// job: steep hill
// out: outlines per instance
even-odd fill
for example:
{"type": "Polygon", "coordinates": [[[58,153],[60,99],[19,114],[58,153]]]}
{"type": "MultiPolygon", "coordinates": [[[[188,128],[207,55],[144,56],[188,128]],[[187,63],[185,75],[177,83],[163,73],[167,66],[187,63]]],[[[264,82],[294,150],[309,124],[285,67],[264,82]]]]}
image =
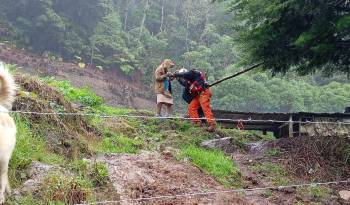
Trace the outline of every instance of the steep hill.
{"type": "MultiPolygon", "coordinates": [[[[190,132],[201,132],[206,139],[210,135],[199,128],[191,129],[188,123],[174,122],[162,122],[125,119],[106,119],[93,116],[71,115],[48,115],[20,113],[14,115],[19,130],[17,146],[10,167],[10,179],[15,189],[9,204],[45,204],[59,201],[70,204],[109,200],[132,199],[140,197],[186,193],[189,189],[196,189],[192,191],[221,190],[227,189],[209,175],[202,172],[186,163],[176,160],[175,156],[160,154],[166,144],[179,146],[181,138],[190,143],[194,140],[189,137],[190,132]],[[177,184],[170,188],[162,179],[173,179],[177,184]],[[163,132],[168,133],[179,139],[164,139],[163,132]],[[152,171],[153,180],[146,180],[148,175],[153,168],[157,168],[152,171]],[[184,132],[177,133],[172,131],[175,125],[184,132]],[[146,181],[142,182],[136,179],[141,176],[146,181]],[[169,141],[166,143],[160,142],[164,140],[169,141]],[[135,161],[136,165],[130,165],[135,161]],[[120,168],[120,172],[114,171],[120,168]],[[129,178],[124,178],[126,174],[129,178]]],[[[17,75],[16,79],[21,88],[14,106],[15,111],[79,113],[83,114],[87,112],[96,114],[105,113],[113,115],[122,114],[139,114],[148,115],[149,113],[110,107],[103,104],[101,98],[85,89],[77,89],[69,87],[63,82],[48,79],[44,81],[37,78],[17,75]],[[85,106],[84,110],[77,110],[77,103],[85,106]],[[70,93],[65,92],[68,88],[70,93]]],[[[196,203],[220,203],[224,201],[236,204],[250,204],[240,197],[228,193],[222,197],[174,200],[171,204],[196,203]]],[[[169,204],[168,200],[148,202],[147,204],[169,204]]]]}
{"type": "Polygon", "coordinates": [[[137,72],[130,77],[117,70],[101,70],[87,66],[86,68],[82,69],[76,64],[63,62],[58,59],[54,59],[48,56],[41,56],[30,53],[23,50],[20,50],[7,44],[0,43],[0,60],[6,63],[20,66],[19,70],[24,73],[41,76],[52,76],[60,80],[67,80],[77,87],[88,87],[103,97],[108,105],[130,107],[138,109],[153,108],[153,101],[149,91],[148,85],[145,86],[141,85],[139,75],[137,72]]]}
{"type": "Polygon", "coordinates": [[[346,204],[346,201],[339,197],[339,191],[350,189],[349,184],[343,183],[337,185],[279,188],[280,186],[313,182],[337,181],[349,179],[349,140],[338,138],[306,138],[299,140],[292,138],[279,140],[253,132],[219,129],[214,133],[207,133],[204,128],[193,126],[188,122],[175,120],[142,119],[117,117],[121,115],[138,115],[151,116],[149,112],[105,106],[101,98],[87,89],[79,89],[72,87],[68,82],[17,75],[16,80],[22,86],[13,109],[17,111],[79,113],[79,115],[49,115],[21,113],[13,114],[18,128],[17,144],[10,166],[10,179],[14,191],[7,204],[49,204],[55,203],[72,204],[104,201],[109,200],[118,202],[109,204],[265,204],[346,204]],[[235,195],[232,190],[237,188],[258,189],[235,195]],[[109,118],[99,117],[99,114],[107,114],[115,117],[109,118]],[[216,194],[200,194],[204,192],[219,192],[224,193],[216,194]],[[267,189],[259,189],[263,187],[276,187],[267,189]]]}

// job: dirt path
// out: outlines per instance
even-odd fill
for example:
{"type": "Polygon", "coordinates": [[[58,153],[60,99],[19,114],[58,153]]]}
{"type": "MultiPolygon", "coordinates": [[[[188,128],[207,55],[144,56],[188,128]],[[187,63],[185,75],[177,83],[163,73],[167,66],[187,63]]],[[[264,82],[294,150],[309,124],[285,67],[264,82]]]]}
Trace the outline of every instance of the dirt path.
{"type": "MultiPolygon", "coordinates": [[[[138,155],[120,154],[108,155],[103,159],[109,166],[109,171],[110,177],[122,200],[129,199],[134,199],[142,197],[154,197],[166,195],[175,195],[189,193],[194,193],[218,190],[227,190],[211,177],[203,173],[198,169],[191,166],[185,163],[181,163],[172,157],[163,155],[156,153],[143,151],[138,155]]],[[[120,204],[143,204],[168,205],[191,204],[205,204],[226,205],[231,204],[242,205],[251,204],[245,199],[235,194],[229,193],[216,195],[191,197],[184,197],[173,199],[166,199],[149,201],[133,202],[125,202],[120,204]]]]}

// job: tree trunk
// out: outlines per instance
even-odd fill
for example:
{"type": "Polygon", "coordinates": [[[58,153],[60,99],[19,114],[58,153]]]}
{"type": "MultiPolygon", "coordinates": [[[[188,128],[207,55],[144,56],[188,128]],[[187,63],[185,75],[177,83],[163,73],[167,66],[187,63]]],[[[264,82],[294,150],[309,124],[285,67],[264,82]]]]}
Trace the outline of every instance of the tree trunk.
{"type": "Polygon", "coordinates": [[[127,29],[127,22],[128,18],[129,4],[129,0],[125,0],[125,4],[124,17],[124,31],[128,30],[127,29]]]}
{"type": "Polygon", "coordinates": [[[177,9],[178,1],[179,0],[174,0],[174,2],[175,2],[173,11],[174,11],[173,15],[176,16],[177,9]]]}
{"type": "Polygon", "coordinates": [[[93,67],[93,63],[94,53],[94,46],[96,45],[93,45],[91,49],[91,55],[90,62],[90,66],[93,67]]]}
{"type": "Polygon", "coordinates": [[[150,7],[150,0],[145,0],[145,7],[142,20],[141,22],[139,35],[139,39],[140,41],[142,36],[143,30],[144,26],[145,28],[145,23],[147,16],[148,11],[150,7]]]}
{"type": "MultiPolygon", "coordinates": [[[[205,14],[203,26],[203,31],[205,31],[209,22],[209,16],[210,10],[209,5],[210,7],[209,2],[207,6],[206,4],[205,10],[205,14]]],[[[210,42],[209,41],[206,37],[204,37],[202,33],[201,37],[201,41],[203,45],[208,46],[209,46],[210,42]]]]}
{"type": "Polygon", "coordinates": [[[161,16],[161,23],[159,31],[162,32],[163,32],[164,20],[164,10],[165,0],[162,0],[161,16]]]}
{"type": "Polygon", "coordinates": [[[189,44],[188,46],[189,42],[188,44],[189,38],[189,31],[191,16],[191,8],[186,8],[186,36],[185,41],[187,53],[189,50],[189,44]]]}

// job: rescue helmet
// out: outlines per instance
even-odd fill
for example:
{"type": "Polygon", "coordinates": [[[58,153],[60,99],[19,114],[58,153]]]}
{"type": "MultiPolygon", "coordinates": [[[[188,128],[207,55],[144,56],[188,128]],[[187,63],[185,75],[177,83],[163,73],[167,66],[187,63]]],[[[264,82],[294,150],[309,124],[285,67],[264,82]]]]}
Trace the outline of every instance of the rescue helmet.
{"type": "Polygon", "coordinates": [[[178,73],[184,73],[189,71],[185,68],[183,68],[179,70],[178,73]]]}

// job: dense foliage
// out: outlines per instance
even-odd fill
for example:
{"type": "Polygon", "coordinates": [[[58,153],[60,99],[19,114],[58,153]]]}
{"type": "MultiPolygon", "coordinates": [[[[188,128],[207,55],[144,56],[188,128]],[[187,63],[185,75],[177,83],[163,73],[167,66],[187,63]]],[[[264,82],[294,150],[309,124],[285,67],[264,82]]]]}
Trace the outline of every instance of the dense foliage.
{"type": "Polygon", "coordinates": [[[282,77],[275,77],[273,78],[265,73],[258,73],[254,74],[242,76],[229,82],[225,82],[215,89],[214,105],[216,109],[233,110],[237,110],[251,112],[257,112],[262,111],[269,112],[273,112],[277,111],[282,112],[298,112],[302,111],[309,112],[343,112],[345,108],[350,105],[350,83],[345,84],[335,81],[321,85],[321,81],[316,78],[306,77],[300,77],[289,75],[282,77]]]}
{"type": "MultiPolygon", "coordinates": [[[[153,71],[154,67],[165,57],[177,60],[186,52],[191,50],[203,50],[200,45],[210,45],[225,40],[217,33],[217,29],[213,24],[226,16],[223,8],[212,10],[208,0],[181,0],[177,1],[163,0],[145,0],[141,1],[135,0],[78,0],[73,2],[65,0],[21,0],[17,1],[7,0],[2,0],[0,11],[0,27],[3,31],[2,39],[10,40],[21,46],[26,47],[38,53],[51,52],[52,55],[59,56],[69,60],[80,56],[87,63],[109,68],[116,68],[130,74],[134,70],[140,70],[145,73],[153,71]]],[[[191,60],[195,54],[187,54],[185,60],[191,60]]]]}
{"type": "MultiPolygon", "coordinates": [[[[63,0],[0,0],[0,40],[7,40],[39,54],[45,53],[68,60],[78,59],[92,65],[110,69],[118,69],[129,75],[142,73],[142,82],[152,93],[153,81],[153,71],[163,58],[171,58],[176,62],[178,67],[199,68],[208,73],[209,82],[212,82],[237,71],[238,62],[251,63],[263,60],[266,68],[275,71],[285,71],[291,68],[305,74],[320,68],[337,77],[326,80],[319,75],[301,78],[293,74],[283,77],[272,78],[270,72],[247,74],[214,87],[214,108],[250,111],[334,111],[341,112],[349,104],[350,97],[347,91],[349,87],[347,78],[331,71],[348,71],[349,67],[350,46],[348,5],[343,0],[335,1],[279,1],[260,1],[256,0],[242,1],[230,0],[224,1],[198,0],[77,0],[73,1],[63,0]],[[232,13],[225,12],[230,8],[232,13]]],[[[181,87],[174,85],[178,108],[187,106],[180,100],[181,87]]]]}
{"type": "Polygon", "coordinates": [[[346,0],[320,0],[316,1],[310,0],[305,1],[293,0],[286,1],[282,0],[227,0],[230,4],[229,9],[234,13],[235,17],[232,23],[237,35],[235,39],[244,55],[244,59],[253,62],[264,61],[266,69],[271,69],[275,72],[284,72],[292,68],[296,69],[299,73],[304,74],[312,73],[317,70],[321,70],[329,74],[338,71],[350,73],[350,3],[346,0]]]}

